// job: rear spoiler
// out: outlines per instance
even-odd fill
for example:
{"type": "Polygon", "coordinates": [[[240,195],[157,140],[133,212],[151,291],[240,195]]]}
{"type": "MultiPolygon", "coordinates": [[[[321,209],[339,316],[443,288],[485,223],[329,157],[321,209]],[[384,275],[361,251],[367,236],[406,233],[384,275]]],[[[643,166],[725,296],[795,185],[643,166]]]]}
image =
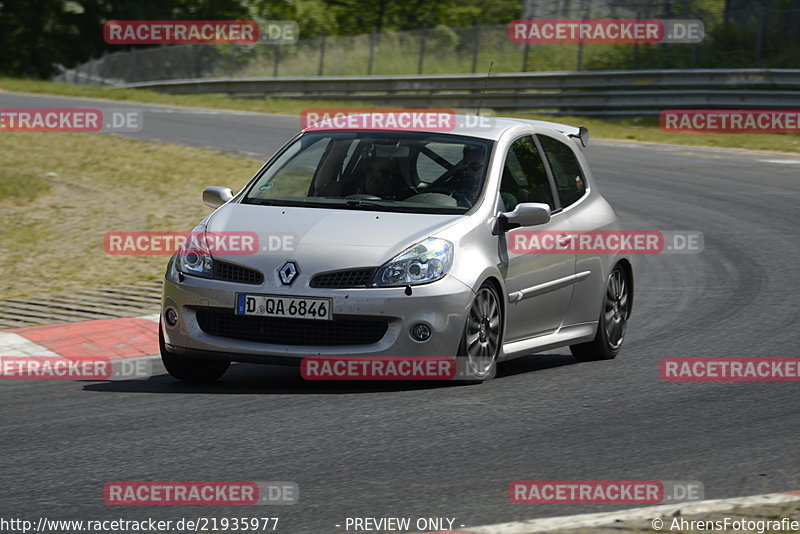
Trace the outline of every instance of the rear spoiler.
{"type": "Polygon", "coordinates": [[[589,132],[587,128],[583,126],[576,127],[558,123],[528,119],[525,121],[536,125],[552,129],[571,137],[579,139],[583,147],[587,147],[589,140],[589,132]]]}

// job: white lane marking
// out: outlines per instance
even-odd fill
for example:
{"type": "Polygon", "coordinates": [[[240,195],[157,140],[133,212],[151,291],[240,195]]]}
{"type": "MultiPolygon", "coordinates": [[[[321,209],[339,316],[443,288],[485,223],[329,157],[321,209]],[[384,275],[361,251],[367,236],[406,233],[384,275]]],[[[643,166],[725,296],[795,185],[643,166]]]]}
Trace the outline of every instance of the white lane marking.
{"type": "Polygon", "coordinates": [[[160,314],[152,314],[150,315],[140,316],[136,318],[142,319],[149,320],[157,323],[160,322],[160,314]]]}
{"type": "Polygon", "coordinates": [[[44,357],[59,357],[59,354],[52,351],[17,334],[4,332],[0,334],[0,356],[21,356],[44,357]]]}
{"type": "MultiPolygon", "coordinates": [[[[728,511],[736,507],[746,507],[781,504],[796,504],[800,499],[800,495],[790,495],[784,492],[746,497],[678,503],[618,511],[537,519],[466,528],[469,533],[482,534],[532,534],[560,529],[591,528],[606,525],[613,525],[617,528],[621,526],[620,521],[651,520],[658,517],[669,516],[679,510],[682,517],[693,514],[704,514],[728,511]]],[[[668,531],[669,522],[665,521],[664,532],[668,531]]]]}
{"type": "Polygon", "coordinates": [[[776,164],[795,165],[800,165],[800,160],[771,159],[769,160],[757,160],[760,162],[772,163],[776,164]]]}

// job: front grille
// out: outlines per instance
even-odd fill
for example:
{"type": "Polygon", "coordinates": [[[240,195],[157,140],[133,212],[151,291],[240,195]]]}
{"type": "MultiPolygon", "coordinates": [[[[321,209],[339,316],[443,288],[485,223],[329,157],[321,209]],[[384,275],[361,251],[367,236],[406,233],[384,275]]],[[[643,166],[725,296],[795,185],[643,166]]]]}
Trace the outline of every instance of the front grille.
{"type": "Polygon", "coordinates": [[[366,287],[372,279],[376,270],[373,266],[372,268],[364,268],[335,271],[317,274],[310,280],[310,287],[315,288],[351,288],[366,287]]]}
{"type": "Polygon", "coordinates": [[[367,318],[336,318],[332,320],[321,320],[244,316],[235,315],[229,309],[199,309],[196,314],[199,326],[203,332],[210,335],[247,341],[293,346],[306,345],[326,346],[347,345],[360,345],[376,343],[383,337],[388,328],[388,323],[385,319],[367,318]]]}
{"type": "Polygon", "coordinates": [[[262,273],[258,271],[244,267],[224,262],[218,260],[214,260],[213,265],[213,279],[250,284],[259,285],[263,283],[264,278],[262,273]]]}

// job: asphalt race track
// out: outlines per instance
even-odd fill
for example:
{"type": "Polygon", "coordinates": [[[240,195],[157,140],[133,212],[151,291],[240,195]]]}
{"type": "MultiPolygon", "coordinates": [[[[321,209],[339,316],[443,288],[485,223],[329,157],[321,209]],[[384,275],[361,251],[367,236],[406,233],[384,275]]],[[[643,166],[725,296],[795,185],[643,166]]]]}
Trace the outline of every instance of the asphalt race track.
{"type": "MultiPolygon", "coordinates": [[[[305,383],[294,369],[236,363],[217,386],[200,387],[182,384],[163,374],[145,380],[114,382],[2,382],[2,479],[0,501],[5,517],[79,519],[279,516],[281,533],[343,532],[346,517],[455,517],[455,525],[472,525],[613,509],[605,505],[516,505],[508,502],[508,482],[521,479],[695,480],[703,483],[706,498],[721,498],[800,489],[798,382],[665,382],[658,377],[661,358],[703,356],[800,356],[798,245],[800,241],[800,165],[764,161],[797,160],[799,156],[594,141],[587,152],[597,183],[628,229],[702,231],[706,248],[699,254],[637,257],[635,304],[623,351],[615,361],[577,364],[566,348],[501,364],[497,378],[478,386],[446,386],[416,383],[305,383]],[[104,483],[117,480],[291,480],[300,484],[299,504],[253,508],[180,506],[108,506],[101,497],[104,483]]],[[[181,143],[249,154],[270,154],[299,129],[298,117],[241,113],[207,112],[109,102],[5,94],[0,94],[0,107],[129,107],[144,110],[144,129],[131,137],[181,143]]]]}

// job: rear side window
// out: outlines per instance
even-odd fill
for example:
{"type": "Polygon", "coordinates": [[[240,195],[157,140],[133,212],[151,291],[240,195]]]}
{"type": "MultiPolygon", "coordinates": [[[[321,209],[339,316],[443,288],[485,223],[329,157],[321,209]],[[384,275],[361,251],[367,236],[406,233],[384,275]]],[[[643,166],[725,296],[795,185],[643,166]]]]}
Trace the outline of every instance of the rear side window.
{"type": "Polygon", "coordinates": [[[551,169],[562,207],[565,208],[580,199],[586,191],[585,177],[576,156],[571,147],[560,141],[544,135],[537,135],[551,169]]]}

